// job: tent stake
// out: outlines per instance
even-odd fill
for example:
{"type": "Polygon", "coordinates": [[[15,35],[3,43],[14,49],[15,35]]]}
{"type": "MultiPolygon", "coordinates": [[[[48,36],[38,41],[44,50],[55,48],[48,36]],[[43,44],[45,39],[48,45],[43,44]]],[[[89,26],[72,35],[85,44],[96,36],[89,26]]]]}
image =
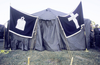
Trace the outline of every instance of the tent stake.
{"type": "Polygon", "coordinates": [[[30,64],[30,57],[28,57],[28,65],[30,64]]]}
{"type": "Polygon", "coordinates": [[[87,47],[85,51],[85,52],[89,52],[87,49],[87,47]]]}
{"type": "Polygon", "coordinates": [[[73,61],[73,57],[72,56],[70,65],[72,65],[73,61]]]}

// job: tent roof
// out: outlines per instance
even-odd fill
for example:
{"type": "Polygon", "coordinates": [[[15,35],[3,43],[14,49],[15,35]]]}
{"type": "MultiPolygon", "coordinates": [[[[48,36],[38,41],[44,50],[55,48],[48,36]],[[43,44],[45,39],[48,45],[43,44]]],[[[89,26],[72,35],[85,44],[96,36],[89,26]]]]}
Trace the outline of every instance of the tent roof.
{"type": "Polygon", "coordinates": [[[31,15],[37,16],[41,19],[48,20],[54,19],[58,16],[63,16],[67,14],[59,11],[58,11],[48,8],[39,12],[34,13],[31,15]]]}

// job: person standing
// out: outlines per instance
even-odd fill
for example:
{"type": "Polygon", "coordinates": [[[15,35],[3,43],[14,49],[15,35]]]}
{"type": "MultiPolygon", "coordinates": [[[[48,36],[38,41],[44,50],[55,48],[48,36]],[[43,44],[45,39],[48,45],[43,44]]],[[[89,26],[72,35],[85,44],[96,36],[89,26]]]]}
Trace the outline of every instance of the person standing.
{"type": "Polygon", "coordinates": [[[98,23],[95,27],[94,31],[95,41],[95,46],[98,48],[100,48],[100,29],[98,25],[98,23]]]}

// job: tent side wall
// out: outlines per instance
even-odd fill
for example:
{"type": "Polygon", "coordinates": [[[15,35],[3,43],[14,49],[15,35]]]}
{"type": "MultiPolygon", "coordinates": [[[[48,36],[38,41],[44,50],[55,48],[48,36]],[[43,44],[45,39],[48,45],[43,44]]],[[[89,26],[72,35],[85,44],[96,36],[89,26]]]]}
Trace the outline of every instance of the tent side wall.
{"type": "Polygon", "coordinates": [[[91,27],[90,29],[91,25],[90,27],[91,21],[88,19],[84,19],[85,26],[86,38],[86,45],[89,50],[90,46],[90,31],[91,27]]]}

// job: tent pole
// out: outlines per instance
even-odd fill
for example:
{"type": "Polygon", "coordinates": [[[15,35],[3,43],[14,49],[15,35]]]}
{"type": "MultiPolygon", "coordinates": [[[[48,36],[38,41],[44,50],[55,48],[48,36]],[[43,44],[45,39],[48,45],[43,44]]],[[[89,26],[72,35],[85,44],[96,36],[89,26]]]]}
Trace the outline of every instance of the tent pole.
{"type": "Polygon", "coordinates": [[[72,65],[73,61],[72,52],[71,54],[70,48],[68,43],[67,38],[65,34],[61,24],[59,18],[57,17],[59,24],[63,33],[65,40],[66,47],[68,51],[68,55],[70,55],[71,62],[70,65],[72,65]]]}
{"type": "MultiPolygon", "coordinates": [[[[7,33],[7,36],[8,36],[7,41],[8,44],[9,44],[9,39],[11,39],[10,35],[9,35],[9,28],[10,28],[10,24],[9,25],[10,21],[8,21],[8,25],[7,26],[8,26],[8,31],[7,31],[8,33],[7,33]],[[10,38],[9,37],[10,37],[10,38]]],[[[11,47],[11,44],[10,44],[10,47],[11,47]]],[[[10,49],[11,50],[11,48],[10,49]]]]}
{"type": "Polygon", "coordinates": [[[86,47],[85,51],[88,52],[89,52],[87,49],[86,37],[86,35],[85,26],[83,27],[84,31],[85,41],[85,47],[86,47]]]}

